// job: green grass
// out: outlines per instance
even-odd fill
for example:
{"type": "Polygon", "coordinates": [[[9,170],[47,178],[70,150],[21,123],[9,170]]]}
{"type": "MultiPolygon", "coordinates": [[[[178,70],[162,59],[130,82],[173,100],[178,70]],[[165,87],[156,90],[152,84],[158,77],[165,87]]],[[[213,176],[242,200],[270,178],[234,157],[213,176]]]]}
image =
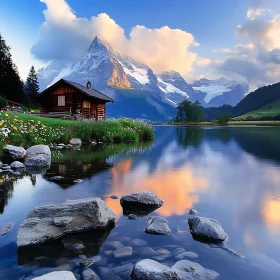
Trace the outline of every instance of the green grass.
{"type": "Polygon", "coordinates": [[[272,103],[270,103],[264,106],[257,110],[251,111],[245,114],[238,117],[234,118],[234,120],[249,120],[249,118],[256,120],[258,120],[266,118],[273,118],[280,115],[280,100],[277,100],[272,103]]]}
{"type": "Polygon", "coordinates": [[[0,112],[0,146],[6,144],[19,145],[24,147],[28,147],[35,144],[66,143],[72,138],[79,138],[85,142],[92,140],[99,142],[119,143],[130,142],[139,142],[152,140],[154,136],[152,128],[141,122],[137,122],[130,119],[109,120],[96,123],[88,121],[71,121],[52,118],[44,118],[30,114],[16,113],[10,113],[0,112]]]}

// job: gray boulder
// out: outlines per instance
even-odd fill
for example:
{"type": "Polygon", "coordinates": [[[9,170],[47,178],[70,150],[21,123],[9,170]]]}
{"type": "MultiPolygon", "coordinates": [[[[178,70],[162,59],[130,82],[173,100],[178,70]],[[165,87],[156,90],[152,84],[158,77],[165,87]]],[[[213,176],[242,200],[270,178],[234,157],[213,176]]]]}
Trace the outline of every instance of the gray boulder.
{"type": "Polygon", "coordinates": [[[202,239],[206,241],[215,242],[220,242],[224,241],[227,237],[227,233],[224,230],[219,222],[213,219],[204,217],[193,217],[188,219],[188,223],[190,230],[194,237],[202,239]]]}
{"type": "Polygon", "coordinates": [[[154,280],[180,280],[180,279],[176,272],[172,269],[153,260],[149,259],[145,259],[135,264],[135,265],[132,270],[131,274],[131,278],[133,279],[140,280],[147,280],[145,279],[154,280]]]}
{"type": "Polygon", "coordinates": [[[76,279],[73,273],[69,271],[56,271],[58,272],[53,272],[43,275],[39,277],[33,278],[33,280],[76,280],[76,279]]]}
{"type": "Polygon", "coordinates": [[[186,279],[201,280],[209,280],[216,279],[219,275],[218,273],[212,270],[204,268],[200,264],[186,260],[182,260],[177,262],[176,262],[174,266],[173,265],[171,269],[177,273],[182,280],[186,279]]]}
{"type": "Polygon", "coordinates": [[[69,142],[69,144],[74,145],[81,145],[82,144],[82,140],[78,138],[72,138],[69,142]]]}
{"type": "Polygon", "coordinates": [[[35,145],[26,150],[25,163],[26,166],[39,167],[49,166],[51,162],[51,152],[50,148],[46,145],[35,145]]]}
{"type": "Polygon", "coordinates": [[[26,150],[26,154],[25,159],[31,158],[38,155],[43,155],[51,157],[51,152],[50,148],[46,145],[36,145],[31,147],[26,150]]]}
{"type": "Polygon", "coordinates": [[[34,208],[20,226],[17,237],[17,243],[18,247],[32,245],[41,244],[63,236],[72,233],[88,230],[104,228],[115,221],[116,217],[115,213],[108,207],[104,201],[99,198],[86,198],[88,199],[68,200],[64,203],[59,205],[48,205],[34,208]]]}
{"type": "Polygon", "coordinates": [[[25,168],[25,165],[22,163],[18,161],[15,161],[11,163],[10,167],[13,169],[20,169],[25,168]]]}
{"type": "Polygon", "coordinates": [[[26,151],[23,147],[19,147],[11,145],[7,145],[3,147],[3,150],[4,154],[5,154],[13,159],[21,159],[25,157],[26,153],[26,151]]]}
{"type": "Polygon", "coordinates": [[[121,197],[120,202],[120,203],[123,208],[124,215],[135,214],[139,216],[143,216],[148,214],[153,211],[162,206],[164,202],[161,199],[151,192],[145,191],[140,191],[140,192],[129,194],[127,194],[121,197]]]}
{"type": "Polygon", "coordinates": [[[169,235],[171,234],[171,230],[168,225],[167,223],[157,222],[150,224],[146,227],[145,232],[145,233],[159,235],[169,235]]]}
{"type": "Polygon", "coordinates": [[[25,165],[31,167],[44,167],[49,166],[51,162],[51,158],[44,155],[39,155],[32,157],[25,160],[25,165]]]}

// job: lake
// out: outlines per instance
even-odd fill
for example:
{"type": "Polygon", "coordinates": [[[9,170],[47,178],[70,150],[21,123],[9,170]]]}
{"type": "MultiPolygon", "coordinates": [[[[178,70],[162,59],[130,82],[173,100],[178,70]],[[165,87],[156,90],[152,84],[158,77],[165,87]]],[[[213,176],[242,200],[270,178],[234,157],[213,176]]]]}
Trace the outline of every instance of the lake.
{"type": "Polygon", "coordinates": [[[0,228],[9,222],[15,222],[14,228],[6,235],[0,237],[0,279],[29,279],[56,270],[68,269],[73,271],[78,278],[82,270],[77,264],[81,254],[96,261],[89,267],[103,280],[113,279],[112,273],[120,279],[129,279],[129,267],[139,259],[152,258],[171,267],[178,259],[178,252],[189,251],[193,252],[199,256],[191,260],[219,273],[221,280],[279,279],[280,271],[280,129],[276,127],[155,127],[155,139],[153,143],[118,145],[98,145],[94,147],[86,147],[79,151],[53,151],[51,168],[44,174],[30,175],[16,181],[0,185],[0,228]],[[45,244],[36,250],[17,250],[16,237],[19,226],[33,207],[87,197],[100,197],[113,209],[117,216],[115,227],[101,232],[87,232],[74,236],[86,246],[82,252],[73,252],[64,248],[61,240],[45,244]],[[149,221],[146,216],[133,221],[123,216],[119,199],[115,200],[109,197],[115,194],[119,198],[124,194],[140,191],[147,190],[154,193],[164,200],[164,205],[148,216],[157,215],[166,218],[172,231],[171,236],[156,236],[143,233],[149,221]],[[192,208],[196,209],[199,216],[211,217],[219,221],[230,237],[224,244],[228,250],[194,240],[189,231],[187,221],[190,216],[187,211],[192,208]],[[112,254],[115,240],[134,249],[131,257],[115,258],[112,254]],[[58,184],[47,180],[54,175],[66,176],[67,181],[58,184]],[[74,179],[83,179],[82,183],[74,183],[74,179]]]}

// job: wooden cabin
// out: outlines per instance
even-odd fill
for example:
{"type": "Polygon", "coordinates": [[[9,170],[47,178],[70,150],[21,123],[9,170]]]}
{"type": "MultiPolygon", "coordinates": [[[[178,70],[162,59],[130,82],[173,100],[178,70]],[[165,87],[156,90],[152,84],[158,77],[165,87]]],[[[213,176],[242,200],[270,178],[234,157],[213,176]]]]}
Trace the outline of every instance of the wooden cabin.
{"type": "Polygon", "coordinates": [[[70,81],[62,79],[57,82],[46,89],[40,93],[39,98],[41,107],[40,110],[40,114],[47,117],[57,117],[66,118],[70,117],[78,119],[79,118],[85,118],[95,120],[97,121],[106,119],[106,103],[115,101],[113,99],[92,88],[89,81],[86,86],[70,81]]]}

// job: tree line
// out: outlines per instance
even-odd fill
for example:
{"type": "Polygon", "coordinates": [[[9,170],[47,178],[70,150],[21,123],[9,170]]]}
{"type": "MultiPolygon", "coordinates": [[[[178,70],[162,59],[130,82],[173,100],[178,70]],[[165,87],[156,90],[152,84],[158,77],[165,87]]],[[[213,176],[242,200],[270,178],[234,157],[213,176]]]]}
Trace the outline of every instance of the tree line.
{"type": "Polygon", "coordinates": [[[25,82],[21,79],[17,67],[13,61],[12,56],[10,51],[11,49],[6,43],[6,42],[0,32],[0,106],[4,107],[7,103],[7,99],[15,102],[20,103],[28,107],[38,107],[37,98],[39,91],[39,85],[37,75],[33,65],[30,70],[27,78],[25,82]]]}
{"type": "Polygon", "coordinates": [[[227,124],[231,117],[231,113],[228,112],[231,111],[233,107],[225,105],[221,107],[217,108],[203,108],[200,103],[199,101],[192,102],[186,99],[185,98],[182,102],[177,105],[177,114],[173,121],[173,122],[188,123],[198,123],[204,121],[214,121],[219,125],[223,125],[227,124]],[[211,119],[209,119],[209,114],[211,117],[211,119]]]}

